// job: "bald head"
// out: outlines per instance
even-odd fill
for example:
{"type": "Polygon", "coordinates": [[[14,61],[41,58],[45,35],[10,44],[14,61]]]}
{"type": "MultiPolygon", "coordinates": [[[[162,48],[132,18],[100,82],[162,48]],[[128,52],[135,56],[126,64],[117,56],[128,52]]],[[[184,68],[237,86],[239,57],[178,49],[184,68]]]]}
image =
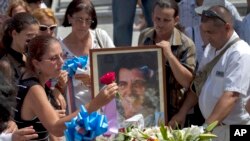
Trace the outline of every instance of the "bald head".
{"type": "Polygon", "coordinates": [[[229,10],[223,6],[214,6],[209,9],[214,11],[222,18],[228,23],[232,25],[233,23],[233,18],[229,10]]]}
{"type": "Polygon", "coordinates": [[[229,10],[226,8],[222,6],[217,5],[212,7],[208,10],[207,11],[212,13],[203,13],[202,16],[202,21],[203,23],[209,21],[213,21],[216,27],[217,26],[224,26],[225,24],[229,24],[232,28],[233,26],[233,19],[231,14],[229,10]]]}
{"type": "Polygon", "coordinates": [[[228,41],[234,32],[233,26],[233,22],[232,17],[230,13],[225,7],[221,6],[214,6],[209,9],[202,12],[201,21],[201,31],[204,36],[208,41],[214,48],[219,49],[223,47],[228,41]]]}

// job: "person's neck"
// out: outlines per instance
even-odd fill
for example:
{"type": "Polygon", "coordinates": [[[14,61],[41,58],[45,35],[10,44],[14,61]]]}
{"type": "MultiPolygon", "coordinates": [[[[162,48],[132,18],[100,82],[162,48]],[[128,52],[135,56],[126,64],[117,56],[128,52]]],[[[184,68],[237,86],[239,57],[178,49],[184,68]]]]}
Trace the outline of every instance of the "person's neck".
{"type": "Polygon", "coordinates": [[[38,78],[40,83],[44,88],[46,82],[50,79],[46,77],[44,77],[44,76],[40,74],[39,76],[38,74],[38,78]]]}
{"type": "Polygon", "coordinates": [[[87,42],[89,38],[90,34],[89,32],[83,35],[79,36],[78,35],[78,34],[71,33],[68,37],[69,37],[68,40],[70,42],[74,44],[83,44],[87,42]]]}
{"type": "Polygon", "coordinates": [[[76,35],[78,34],[74,34],[72,33],[67,37],[66,37],[64,41],[63,41],[66,45],[69,50],[73,53],[78,56],[78,55],[82,55],[85,54],[83,55],[89,54],[89,49],[90,49],[92,45],[90,35],[90,33],[86,34],[84,35],[86,36],[82,36],[80,37],[76,35]]]}
{"type": "Polygon", "coordinates": [[[172,34],[168,35],[170,34],[166,34],[162,35],[156,35],[155,40],[156,43],[160,42],[164,40],[165,41],[170,41],[171,35],[172,34]]]}
{"type": "Polygon", "coordinates": [[[11,47],[12,49],[18,52],[23,54],[24,50],[23,51],[22,47],[20,47],[17,43],[13,42],[12,41],[11,47]]]}
{"type": "Polygon", "coordinates": [[[222,49],[228,42],[230,39],[232,35],[232,33],[230,36],[226,36],[228,37],[224,39],[226,40],[222,41],[222,44],[216,47],[215,46],[216,51],[218,51],[222,49]]]}
{"type": "Polygon", "coordinates": [[[32,78],[33,77],[38,79],[40,84],[44,87],[46,82],[51,78],[49,78],[46,76],[42,74],[40,74],[37,72],[35,72],[29,69],[25,69],[27,70],[25,72],[23,78],[24,79],[32,78]]]}

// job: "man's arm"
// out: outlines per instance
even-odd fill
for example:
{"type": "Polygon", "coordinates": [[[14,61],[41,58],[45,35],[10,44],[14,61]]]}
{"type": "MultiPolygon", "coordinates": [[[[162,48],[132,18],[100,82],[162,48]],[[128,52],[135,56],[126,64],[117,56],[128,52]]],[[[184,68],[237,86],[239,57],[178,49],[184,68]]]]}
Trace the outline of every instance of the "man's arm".
{"type": "Polygon", "coordinates": [[[171,46],[169,42],[167,41],[162,41],[156,44],[156,45],[162,48],[163,48],[163,53],[165,58],[169,63],[172,70],[173,74],[175,78],[183,87],[188,88],[193,78],[193,75],[191,71],[186,68],[186,67],[181,64],[179,60],[175,57],[171,50],[171,46]]]}
{"type": "Polygon", "coordinates": [[[171,120],[170,120],[168,124],[172,127],[175,128],[176,124],[176,123],[182,126],[184,125],[186,116],[189,111],[197,104],[198,100],[198,98],[196,94],[191,91],[188,91],[187,96],[181,108],[177,114],[173,116],[171,120]]]}
{"type": "Polygon", "coordinates": [[[225,91],[224,93],[219,100],[215,106],[210,116],[206,119],[206,123],[210,124],[211,123],[215,121],[218,121],[219,123],[223,121],[229,114],[232,110],[235,105],[236,101],[240,98],[239,97],[240,94],[236,92],[225,91]]]}

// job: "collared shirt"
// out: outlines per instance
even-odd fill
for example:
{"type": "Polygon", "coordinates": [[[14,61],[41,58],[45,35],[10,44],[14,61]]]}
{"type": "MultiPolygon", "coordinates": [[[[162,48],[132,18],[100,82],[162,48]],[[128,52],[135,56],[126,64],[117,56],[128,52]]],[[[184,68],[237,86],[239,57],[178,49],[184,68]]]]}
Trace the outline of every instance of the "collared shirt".
{"type": "MultiPolygon", "coordinates": [[[[192,40],[190,39],[180,31],[176,28],[174,28],[170,41],[171,45],[171,49],[176,58],[179,60],[182,65],[192,72],[194,71],[196,65],[195,56],[195,46],[192,40]]],[[[167,93],[168,97],[169,95],[168,102],[169,106],[168,107],[168,111],[169,119],[174,114],[179,111],[179,109],[181,106],[184,99],[185,90],[184,89],[177,81],[174,76],[170,66],[168,62],[167,61],[165,65],[166,67],[166,75],[167,93]]],[[[155,45],[155,41],[154,40],[156,33],[154,29],[155,28],[148,28],[144,30],[140,34],[139,38],[138,45],[155,45]]]]}
{"type": "MultiPolygon", "coordinates": [[[[245,109],[245,104],[247,97],[250,93],[250,72],[249,74],[250,67],[249,63],[250,59],[250,47],[242,39],[234,44],[229,48],[225,52],[217,63],[212,70],[205,83],[202,89],[201,93],[199,97],[199,105],[202,113],[205,119],[209,117],[218,101],[225,91],[230,91],[239,93],[240,97],[235,104],[235,106],[226,118],[222,122],[228,125],[235,124],[242,124],[247,123],[250,119],[249,115],[245,109]]],[[[199,69],[200,70],[217,55],[221,52],[226,45],[218,51],[213,47],[209,44],[204,51],[204,55],[200,64],[199,69]]],[[[238,37],[235,31],[234,33],[226,44],[238,37]]]]}

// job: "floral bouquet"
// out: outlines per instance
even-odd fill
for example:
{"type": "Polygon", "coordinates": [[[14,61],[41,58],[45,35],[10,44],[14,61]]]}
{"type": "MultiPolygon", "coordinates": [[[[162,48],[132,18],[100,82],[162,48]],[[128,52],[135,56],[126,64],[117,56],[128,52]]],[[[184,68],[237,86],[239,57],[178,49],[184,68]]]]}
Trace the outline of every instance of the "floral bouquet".
{"type": "Polygon", "coordinates": [[[210,132],[215,128],[218,123],[217,121],[216,121],[211,124],[205,128],[202,126],[193,126],[186,128],[175,130],[170,127],[162,125],[159,127],[153,127],[142,129],[136,128],[132,126],[125,128],[123,132],[121,132],[113,139],[111,140],[122,141],[209,141],[216,137],[218,137],[210,132]]]}

